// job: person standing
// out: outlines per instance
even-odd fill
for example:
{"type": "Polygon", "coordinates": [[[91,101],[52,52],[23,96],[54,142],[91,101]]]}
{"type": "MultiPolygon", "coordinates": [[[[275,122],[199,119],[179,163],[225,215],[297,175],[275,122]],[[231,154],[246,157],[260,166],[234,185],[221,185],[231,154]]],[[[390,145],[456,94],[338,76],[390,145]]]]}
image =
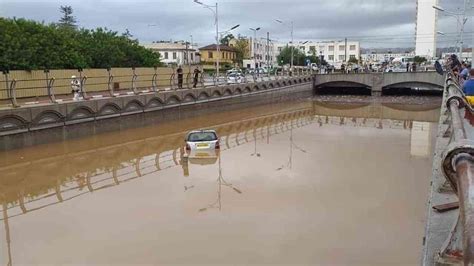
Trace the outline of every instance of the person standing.
{"type": "Polygon", "coordinates": [[[177,70],[178,84],[178,89],[182,89],[183,87],[182,88],[183,82],[183,70],[180,65],[177,70]]]}
{"type": "Polygon", "coordinates": [[[467,80],[469,76],[469,69],[468,65],[464,62],[463,61],[461,69],[460,76],[463,80],[467,80]]]}
{"type": "Polygon", "coordinates": [[[193,84],[193,88],[196,88],[198,83],[199,78],[199,74],[202,72],[197,68],[196,67],[194,71],[193,84]]]}
{"type": "Polygon", "coordinates": [[[470,79],[465,82],[464,83],[462,89],[470,105],[474,105],[474,69],[472,69],[469,71],[470,77],[470,79]]]}
{"type": "Polygon", "coordinates": [[[406,72],[410,72],[410,64],[411,63],[407,62],[406,67],[406,72]]]}
{"type": "Polygon", "coordinates": [[[71,75],[71,91],[73,94],[73,101],[77,101],[80,100],[80,82],[74,74],[72,77],[71,75]]]}
{"type": "Polygon", "coordinates": [[[415,62],[412,64],[412,72],[416,72],[416,68],[417,66],[415,62]]]}

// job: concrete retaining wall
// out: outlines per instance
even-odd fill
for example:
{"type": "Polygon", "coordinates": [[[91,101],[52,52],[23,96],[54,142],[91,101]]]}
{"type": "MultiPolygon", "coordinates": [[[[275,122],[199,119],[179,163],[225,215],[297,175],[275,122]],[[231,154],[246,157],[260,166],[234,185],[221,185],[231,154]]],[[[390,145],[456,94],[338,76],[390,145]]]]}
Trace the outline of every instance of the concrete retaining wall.
{"type": "Polygon", "coordinates": [[[5,150],[63,140],[126,128],[143,126],[159,122],[202,115],[212,112],[227,110],[260,104],[287,100],[292,98],[311,96],[313,87],[310,77],[300,77],[284,80],[263,82],[251,85],[247,84],[157,93],[119,97],[41,106],[0,111],[0,128],[4,127],[0,132],[0,149],[5,150]]]}

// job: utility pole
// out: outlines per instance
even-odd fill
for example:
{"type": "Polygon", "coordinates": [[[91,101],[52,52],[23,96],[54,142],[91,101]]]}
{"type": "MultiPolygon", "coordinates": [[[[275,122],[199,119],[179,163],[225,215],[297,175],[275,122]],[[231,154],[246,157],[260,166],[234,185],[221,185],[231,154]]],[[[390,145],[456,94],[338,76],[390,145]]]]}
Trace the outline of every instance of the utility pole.
{"type": "Polygon", "coordinates": [[[266,64],[267,70],[268,72],[269,64],[269,56],[270,58],[269,51],[270,53],[269,44],[269,32],[267,32],[267,36],[266,51],[266,64]]]}
{"type": "Polygon", "coordinates": [[[347,38],[345,38],[345,47],[344,45],[345,49],[345,60],[344,60],[347,64],[347,38]]]}

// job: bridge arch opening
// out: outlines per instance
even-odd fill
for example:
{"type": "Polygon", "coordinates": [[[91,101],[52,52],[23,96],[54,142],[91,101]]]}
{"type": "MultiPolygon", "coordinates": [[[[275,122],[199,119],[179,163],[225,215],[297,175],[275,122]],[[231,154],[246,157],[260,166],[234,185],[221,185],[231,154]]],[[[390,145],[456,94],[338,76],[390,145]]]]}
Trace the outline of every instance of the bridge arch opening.
{"type": "Polygon", "coordinates": [[[419,82],[407,82],[403,83],[392,84],[382,88],[382,96],[395,96],[393,95],[402,96],[442,96],[443,92],[443,88],[436,84],[427,83],[419,82]]]}
{"type": "Polygon", "coordinates": [[[317,95],[371,95],[371,87],[367,85],[359,83],[351,82],[330,82],[328,83],[324,83],[319,85],[315,87],[314,92],[317,95]]]}

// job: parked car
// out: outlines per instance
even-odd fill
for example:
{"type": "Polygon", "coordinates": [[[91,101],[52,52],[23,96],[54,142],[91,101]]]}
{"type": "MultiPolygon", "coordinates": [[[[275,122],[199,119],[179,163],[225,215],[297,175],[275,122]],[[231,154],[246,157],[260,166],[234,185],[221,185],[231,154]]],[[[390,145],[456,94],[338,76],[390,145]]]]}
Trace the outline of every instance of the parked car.
{"type": "Polygon", "coordinates": [[[189,156],[191,153],[191,151],[200,151],[220,149],[218,137],[216,131],[212,130],[199,130],[195,131],[192,131],[187,134],[185,138],[186,148],[186,154],[189,156]]]}
{"type": "Polygon", "coordinates": [[[241,83],[245,81],[245,77],[242,74],[238,73],[232,73],[227,75],[227,83],[232,84],[236,84],[241,83]]]}

